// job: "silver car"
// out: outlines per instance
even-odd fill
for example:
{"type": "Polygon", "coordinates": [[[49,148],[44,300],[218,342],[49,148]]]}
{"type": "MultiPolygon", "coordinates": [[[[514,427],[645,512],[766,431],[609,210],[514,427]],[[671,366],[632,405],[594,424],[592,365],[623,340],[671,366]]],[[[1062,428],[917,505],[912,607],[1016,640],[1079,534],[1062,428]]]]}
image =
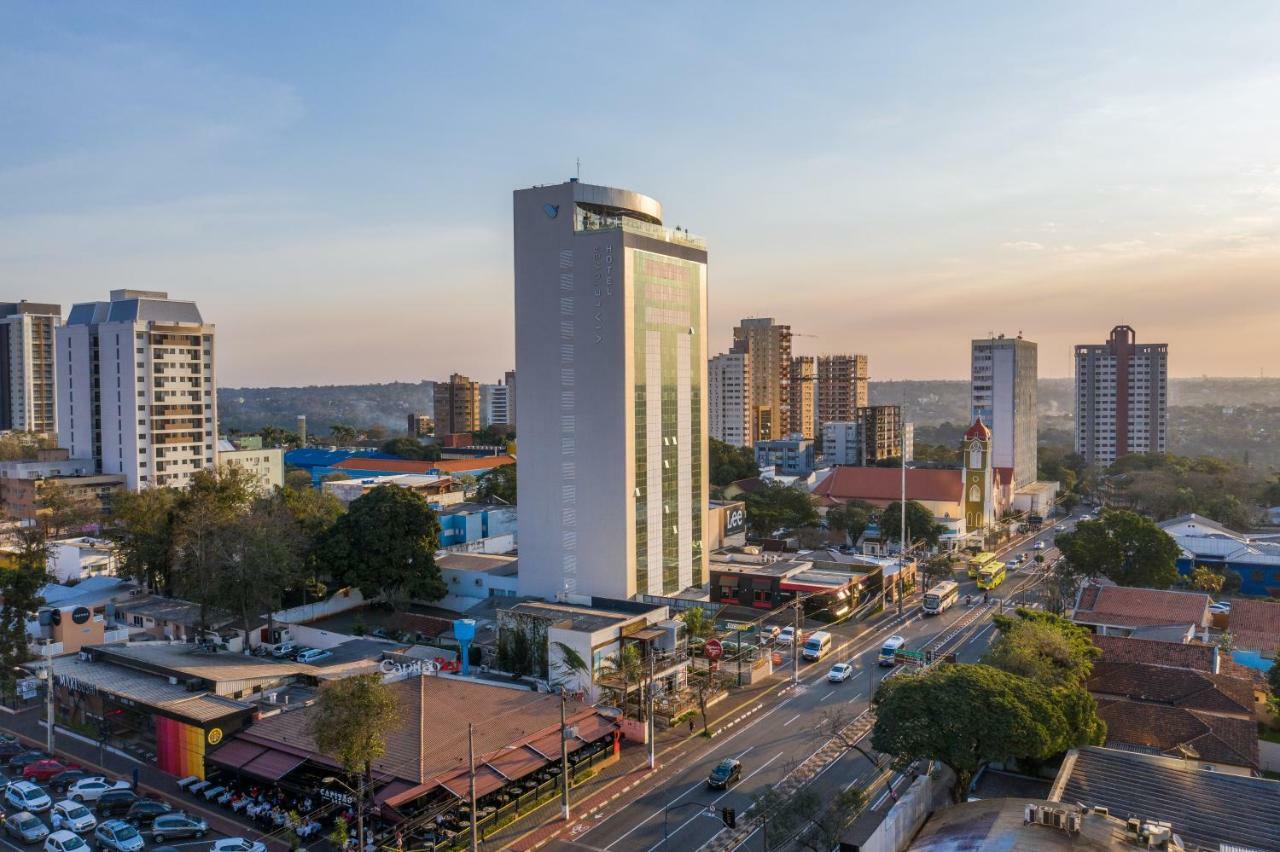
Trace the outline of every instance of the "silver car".
{"type": "Polygon", "coordinates": [[[21,811],[8,817],[4,823],[5,832],[23,843],[34,843],[42,841],[49,835],[49,831],[44,822],[28,811],[21,811]]]}

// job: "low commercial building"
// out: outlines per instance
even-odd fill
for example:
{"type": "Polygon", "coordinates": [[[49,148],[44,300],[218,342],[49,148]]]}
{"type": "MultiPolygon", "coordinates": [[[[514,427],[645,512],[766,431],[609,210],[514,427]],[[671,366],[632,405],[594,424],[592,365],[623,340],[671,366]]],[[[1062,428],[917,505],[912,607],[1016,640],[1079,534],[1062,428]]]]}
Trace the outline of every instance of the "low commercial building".
{"type": "Polygon", "coordinates": [[[38,657],[71,654],[86,646],[126,640],[130,630],[113,619],[115,607],[133,596],[138,590],[137,584],[112,576],[94,576],[70,585],[55,583],[46,584],[39,590],[44,603],[26,627],[32,655],[38,657]]]}
{"type": "Polygon", "coordinates": [[[726,554],[717,556],[710,563],[710,600],[715,603],[761,610],[772,610],[789,605],[799,596],[813,597],[812,607],[825,607],[834,616],[842,616],[858,605],[868,594],[879,590],[880,571],[864,572],[836,563],[817,563],[809,559],[776,560],[768,554],[726,554]]]}
{"type": "Polygon", "coordinates": [[[422,461],[362,456],[353,456],[332,466],[332,471],[344,473],[354,477],[366,477],[389,476],[406,473],[423,475],[459,477],[463,475],[478,477],[495,468],[517,462],[515,457],[505,453],[456,459],[444,459],[433,461],[422,461]]]}
{"type": "Polygon", "coordinates": [[[1160,527],[1175,539],[1180,549],[1177,565],[1180,574],[1189,575],[1198,567],[1205,567],[1220,573],[1232,572],[1241,578],[1241,594],[1263,597],[1280,597],[1280,542],[1262,538],[1253,538],[1237,532],[1215,521],[1193,514],[1189,514],[1161,522],[1160,527]]]}
{"type": "Polygon", "coordinates": [[[49,542],[48,568],[51,575],[59,583],[75,583],[90,577],[116,575],[119,567],[119,555],[117,546],[109,540],[85,536],[67,539],[60,539],[49,542]]]}
{"type": "Polygon", "coordinates": [[[448,590],[446,597],[434,605],[444,608],[462,612],[489,598],[515,597],[517,593],[517,580],[518,566],[516,557],[475,553],[448,552],[437,555],[435,560],[448,590]]]}
{"type": "Polygon", "coordinates": [[[378,487],[389,486],[405,488],[421,495],[434,507],[438,508],[460,504],[465,500],[465,494],[452,477],[420,474],[400,474],[394,475],[325,481],[322,486],[323,490],[335,497],[346,506],[378,487]]]}
{"type": "Polygon", "coordinates": [[[217,455],[217,464],[223,468],[232,466],[241,468],[253,476],[258,485],[260,493],[268,493],[284,485],[284,450],[280,448],[263,448],[259,438],[257,447],[238,447],[230,441],[220,440],[217,455]]]}
{"type": "Polygon", "coordinates": [[[206,613],[207,622],[201,630],[202,613],[200,605],[192,602],[155,595],[143,595],[121,602],[116,608],[116,617],[125,626],[142,631],[155,638],[206,644],[213,643],[233,652],[243,650],[246,642],[252,647],[267,641],[265,615],[252,619],[247,636],[240,618],[220,610],[212,609],[206,613]]]}
{"type": "Polygon", "coordinates": [[[777,474],[787,476],[807,476],[813,472],[816,459],[814,441],[796,434],[779,439],[758,441],[755,445],[756,463],[761,468],[772,467],[777,474]]]}
{"type": "Polygon", "coordinates": [[[1207,594],[1103,585],[1087,584],[1078,592],[1071,620],[1103,635],[1116,635],[1179,641],[1186,641],[1209,626],[1211,600],[1207,594]]]}
{"type": "Polygon", "coordinates": [[[61,498],[68,503],[83,506],[100,517],[109,513],[111,497],[124,488],[124,475],[95,474],[93,460],[89,458],[71,458],[66,449],[44,449],[38,451],[38,459],[0,462],[0,508],[4,515],[21,523],[33,523],[44,509],[51,491],[55,489],[61,490],[61,498]]]}
{"type": "MultiPolygon", "coordinates": [[[[831,504],[864,501],[881,508],[900,500],[902,492],[902,471],[898,468],[860,467],[842,466],[834,469],[814,490],[814,494],[831,504]]],[[[964,494],[961,470],[907,468],[906,474],[906,495],[908,500],[919,502],[931,511],[936,518],[963,518],[964,494]]]]}
{"type": "Polygon", "coordinates": [[[465,502],[444,506],[437,513],[441,525],[440,542],[441,548],[449,548],[498,536],[515,536],[517,532],[517,511],[514,505],[493,505],[465,502]]]}

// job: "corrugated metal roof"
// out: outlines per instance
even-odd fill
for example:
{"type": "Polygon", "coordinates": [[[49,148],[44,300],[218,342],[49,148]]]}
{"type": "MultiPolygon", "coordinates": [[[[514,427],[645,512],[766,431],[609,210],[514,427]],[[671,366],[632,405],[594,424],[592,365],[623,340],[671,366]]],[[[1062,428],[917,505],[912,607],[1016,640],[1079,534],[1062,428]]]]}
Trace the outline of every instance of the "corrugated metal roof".
{"type": "Polygon", "coordinates": [[[163,676],[148,674],[108,663],[83,661],[77,656],[53,658],[53,670],[60,683],[74,689],[94,690],[124,698],[200,722],[210,721],[248,709],[251,705],[205,692],[189,692],[182,683],[171,683],[163,676]]]}

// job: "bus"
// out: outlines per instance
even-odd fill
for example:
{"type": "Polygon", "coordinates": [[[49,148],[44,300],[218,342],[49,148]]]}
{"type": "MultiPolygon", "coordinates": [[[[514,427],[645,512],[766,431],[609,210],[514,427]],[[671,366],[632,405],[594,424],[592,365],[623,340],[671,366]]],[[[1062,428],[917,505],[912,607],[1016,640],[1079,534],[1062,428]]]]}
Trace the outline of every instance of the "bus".
{"type": "Polygon", "coordinates": [[[978,589],[988,590],[993,589],[1000,585],[1006,579],[1006,567],[1004,563],[996,561],[987,564],[980,570],[977,582],[978,589]]]}
{"type": "Polygon", "coordinates": [[[996,554],[991,552],[981,552],[971,558],[968,562],[968,576],[972,579],[976,579],[981,569],[988,564],[996,560],[996,554]]]}
{"type": "Polygon", "coordinates": [[[939,583],[927,591],[924,597],[923,610],[924,615],[939,615],[958,601],[959,586],[956,582],[948,580],[939,583]]]}
{"type": "Polygon", "coordinates": [[[906,647],[907,641],[903,636],[894,634],[887,639],[881,649],[878,656],[878,662],[879,666],[894,666],[896,662],[895,658],[898,651],[906,647]]]}

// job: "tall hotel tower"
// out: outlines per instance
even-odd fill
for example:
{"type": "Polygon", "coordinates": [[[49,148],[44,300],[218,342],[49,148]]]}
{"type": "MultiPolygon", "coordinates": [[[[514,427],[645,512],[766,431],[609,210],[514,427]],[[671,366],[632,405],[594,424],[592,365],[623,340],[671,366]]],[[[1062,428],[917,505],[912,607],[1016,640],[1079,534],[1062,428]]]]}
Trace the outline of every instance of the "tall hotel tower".
{"type": "Polygon", "coordinates": [[[708,478],[707,445],[706,246],[702,238],[663,225],[661,204],[639,193],[573,181],[514,192],[514,234],[517,406],[520,412],[518,504],[521,512],[520,593],[563,599],[580,596],[627,598],[640,594],[671,594],[705,581],[708,478]]]}

